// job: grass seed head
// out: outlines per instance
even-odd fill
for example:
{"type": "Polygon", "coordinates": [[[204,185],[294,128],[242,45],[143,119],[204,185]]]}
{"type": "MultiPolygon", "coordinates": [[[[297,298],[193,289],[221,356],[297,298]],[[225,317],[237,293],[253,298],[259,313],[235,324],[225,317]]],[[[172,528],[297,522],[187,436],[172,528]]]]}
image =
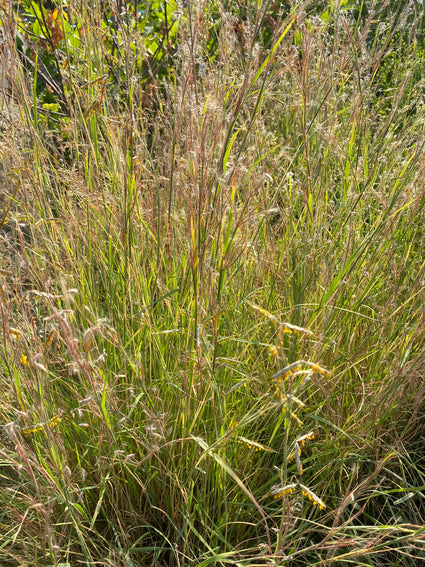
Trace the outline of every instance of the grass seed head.
{"type": "Polygon", "coordinates": [[[274,497],[273,498],[277,499],[282,497],[288,494],[291,494],[295,492],[298,487],[298,483],[293,483],[288,485],[281,487],[283,486],[275,486],[271,488],[270,495],[274,497]]]}
{"type": "Polygon", "coordinates": [[[299,484],[300,487],[303,495],[307,497],[314,505],[318,506],[320,510],[322,510],[326,508],[326,506],[324,502],[312,491],[309,488],[302,484],[299,484]]]}

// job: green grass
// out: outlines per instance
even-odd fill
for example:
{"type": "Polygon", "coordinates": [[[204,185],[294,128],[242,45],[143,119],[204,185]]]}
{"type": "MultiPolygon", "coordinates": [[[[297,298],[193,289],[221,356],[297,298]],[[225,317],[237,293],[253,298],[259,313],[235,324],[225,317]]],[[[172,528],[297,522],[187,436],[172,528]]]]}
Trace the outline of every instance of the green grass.
{"type": "MultiPolygon", "coordinates": [[[[59,126],[34,109],[40,104],[17,55],[10,54],[8,74],[14,99],[1,103],[7,126],[0,135],[1,327],[0,561],[2,566],[176,566],[412,566],[424,562],[424,345],[424,116],[419,25],[405,24],[402,12],[386,13],[387,27],[343,9],[328,21],[311,15],[318,5],[309,1],[275,23],[273,43],[266,49],[254,29],[267,2],[239,21],[217,3],[193,5],[181,18],[172,76],[153,87],[148,103],[142,82],[126,80],[119,101],[95,82],[84,93],[95,105],[78,96],[81,81],[93,81],[107,72],[106,46],[97,37],[96,13],[83,15],[86,32],[79,65],[64,71],[72,111],[69,117],[58,116],[59,126]],[[410,48],[390,51],[399,24],[410,48]],[[212,18],[219,41],[215,56],[207,49],[212,18]],[[383,75],[391,53],[394,63],[390,82],[383,75]]],[[[128,49],[126,65],[131,77],[133,53],[128,49]]]]}

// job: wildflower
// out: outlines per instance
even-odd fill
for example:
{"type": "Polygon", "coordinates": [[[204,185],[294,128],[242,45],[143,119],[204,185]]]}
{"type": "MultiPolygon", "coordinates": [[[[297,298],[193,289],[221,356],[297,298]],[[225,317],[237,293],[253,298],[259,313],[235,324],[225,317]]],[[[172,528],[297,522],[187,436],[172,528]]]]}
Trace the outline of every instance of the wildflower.
{"type": "MultiPolygon", "coordinates": [[[[300,428],[304,425],[304,424],[300,418],[295,414],[297,413],[291,412],[290,414],[291,418],[293,418],[297,423],[300,428]]],[[[283,406],[282,411],[282,413],[286,414],[287,412],[287,411],[283,406]]]]}
{"type": "Polygon", "coordinates": [[[298,426],[301,428],[304,424],[300,418],[293,412],[291,412],[291,417],[296,421],[298,426]]]}
{"type": "Polygon", "coordinates": [[[318,365],[304,360],[300,360],[290,364],[277,372],[270,379],[275,380],[280,377],[300,375],[301,374],[311,374],[315,372],[329,376],[330,374],[329,372],[318,365]]]}
{"type": "Polygon", "coordinates": [[[298,486],[297,482],[292,484],[290,484],[283,487],[279,486],[275,486],[271,489],[270,493],[273,498],[277,499],[287,494],[291,494],[295,492],[298,486]]]}
{"type": "Polygon", "coordinates": [[[238,422],[235,417],[236,416],[233,416],[230,421],[229,426],[232,432],[234,433],[238,424],[238,422]]]}
{"type": "Polygon", "coordinates": [[[237,438],[240,443],[243,443],[247,445],[250,449],[254,449],[256,451],[262,451],[262,450],[270,452],[275,452],[263,445],[254,441],[244,438],[245,437],[238,436],[237,438]]]}
{"type": "Polygon", "coordinates": [[[276,357],[278,355],[279,351],[278,347],[274,346],[273,346],[269,348],[270,355],[276,357]]]}
{"type": "Polygon", "coordinates": [[[29,364],[28,359],[28,357],[24,354],[22,354],[20,358],[20,363],[24,365],[29,364]]]}
{"type": "Polygon", "coordinates": [[[21,432],[23,435],[28,436],[43,430],[43,426],[40,424],[38,424],[33,426],[27,427],[22,429],[21,432]]]}
{"type": "Polygon", "coordinates": [[[11,328],[10,327],[9,332],[10,337],[12,337],[18,340],[21,338],[21,333],[15,328],[11,328]]]}
{"type": "Polygon", "coordinates": [[[46,340],[44,344],[45,349],[48,349],[53,343],[55,341],[56,335],[54,330],[51,330],[48,335],[46,340]]]}
{"type": "Polygon", "coordinates": [[[54,416],[50,421],[48,425],[50,429],[51,428],[52,428],[59,424],[62,420],[59,416],[54,416]]]}
{"type": "Polygon", "coordinates": [[[281,326],[282,324],[281,332],[284,333],[302,334],[303,333],[311,335],[314,334],[309,330],[305,328],[294,325],[287,323],[282,323],[281,326]]]}
{"type": "Polygon", "coordinates": [[[272,375],[271,379],[274,380],[279,379],[277,378],[282,378],[286,380],[288,377],[293,375],[294,373],[299,371],[302,367],[302,361],[298,361],[294,363],[292,363],[272,375]]]}
{"type": "Polygon", "coordinates": [[[38,432],[43,431],[43,429],[47,427],[52,428],[59,424],[62,420],[59,416],[55,416],[47,423],[40,423],[21,429],[21,433],[25,436],[28,436],[34,434],[38,432]]]}
{"type": "Polygon", "coordinates": [[[298,438],[296,441],[299,445],[300,446],[304,446],[306,441],[314,439],[314,433],[315,432],[311,431],[310,432],[298,438]]]}
{"type": "Polygon", "coordinates": [[[270,320],[277,324],[280,324],[276,317],[271,314],[271,313],[260,307],[256,305],[252,304],[251,303],[252,308],[256,310],[266,317],[270,320]]]}
{"type": "Polygon", "coordinates": [[[242,387],[248,387],[248,384],[253,380],[250,378],[244,378],[236,383],[228,390],[228,394],[232,393],[233,392],[242,387]]]}
{"type": "Polygon", "coordinates": [[[318,506],[320,510],[325,509],[326,507],[325,503],[312,491],[304,485],[300,484],[300,487],[303,495],[307,497],[313,504],[318,506]]]}
{"type": "Polygon", "coordinates": [[[327,370],[320,366],[316,364],[310,364],[311,371],[317,373],[325,375],[326,377],[330,377],[331,375],[331,373],[327,370]]]}

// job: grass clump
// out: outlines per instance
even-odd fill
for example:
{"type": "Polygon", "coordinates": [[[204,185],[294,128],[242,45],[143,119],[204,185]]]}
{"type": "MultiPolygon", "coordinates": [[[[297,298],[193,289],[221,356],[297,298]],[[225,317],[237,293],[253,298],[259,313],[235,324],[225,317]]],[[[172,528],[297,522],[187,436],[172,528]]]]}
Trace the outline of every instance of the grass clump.
{"type": "Polygon", "coordinates": [[[368,2],[360,10],[347,1],[326,10],[317,2],[279,4],[246,2],[237,9],[225,2],[173,4],[173,45],[159,48],[168,69],[138,64],[149,26],[135,26],[134,3],[121,4],[113,22],[123,50],[111,55],[111,27],[101,35],[102,7],[78,14],[77,5],[68,1],[68,21],[49,48],[61,72],[60,99],[48,103],[42,82],[47,72],[38,62],[31,34],[26,53],[13,34],[25,24],[22,13],[1,12],[3,26],[0,173],[2,189],[0,204],[1,428],[0,565],[206,566],[211,565],[420,565],[424,558],[423,452],[424,204],[422,5],[368,2]]]}

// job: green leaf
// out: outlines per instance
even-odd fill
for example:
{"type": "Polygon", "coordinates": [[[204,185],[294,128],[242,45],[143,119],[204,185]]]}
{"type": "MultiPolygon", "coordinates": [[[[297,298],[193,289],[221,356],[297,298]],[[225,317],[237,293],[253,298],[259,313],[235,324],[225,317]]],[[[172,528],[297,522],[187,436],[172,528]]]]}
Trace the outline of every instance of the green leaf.
{"type": "Polygon", "coordinates": [[[301,31],[297,29],[294,35],[294,43],[296,46],[300,46],[302,43],[303,35],[301,31]]]}
{"type": "Polygon", "coordinates": [[[329,24],[331,17],[329,11],[325,11],[325,12],[321,14],[321,19],[325,24],[329,24]]]}
{"type": "Polygon", "coordinates": [[[223,173],[226,171],[229,158],[232,147],[237,136],[241,129],[237,129],[231,138],[225,152],[223,160],[223,173]]]}
{"type": "Polygon", "coordinates": [[[43,103],[43,108],[49,111],[54,112],[58,112],[60,109],[60,105],[56,103],[45,103],[44,105],[43,103]]]}

